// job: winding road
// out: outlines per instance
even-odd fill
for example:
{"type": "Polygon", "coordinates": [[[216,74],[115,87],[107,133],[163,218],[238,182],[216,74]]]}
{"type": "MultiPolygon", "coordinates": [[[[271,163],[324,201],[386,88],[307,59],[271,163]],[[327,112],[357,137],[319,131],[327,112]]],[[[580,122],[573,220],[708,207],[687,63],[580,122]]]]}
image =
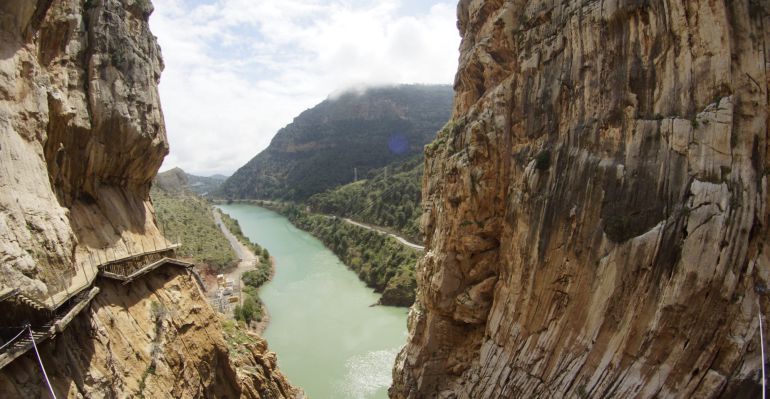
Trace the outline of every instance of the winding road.
{"type": "Polygon", "coordinates": [[[383,234],[390,236],[394,238],[402,244],[416,250],[424,251],[425,247],[413,243],[408,241],[404,238],[396,234],[390,232],[378,227],[357,222],[352,220],[348,218],[343,218],[344,221],[348,223],[368,230],[377,231],[383,234]]]}

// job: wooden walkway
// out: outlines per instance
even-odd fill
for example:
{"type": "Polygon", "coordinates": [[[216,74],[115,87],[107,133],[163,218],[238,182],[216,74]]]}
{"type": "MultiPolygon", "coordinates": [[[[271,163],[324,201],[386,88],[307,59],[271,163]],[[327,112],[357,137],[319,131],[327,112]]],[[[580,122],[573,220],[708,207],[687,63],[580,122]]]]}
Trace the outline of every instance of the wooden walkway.
{"type": "Polygon", "coordinates": [[[124,285],[131,283],[134,280],[164,265],[172,265],[182,267],[187,269],[195,266],[191,263],[186,262],[173,258],[164,257],[160,259],[140,267],[129,267],[132,265],[122,265],[110,268],[106,267],[102,268],[100,272],[101,276],[111,279],[122,281],[124,285]]]}
{"type": "MultiPolygon", "coordinates": [[[[32,341],[26,328],[30,328],[36,344],[43,342],[64,331],[72,320],[87,307],[100,290],[95,284],[96,272],[88,284],[73,291],[67,291],[68,297],[53,308],[49,305],[27,295],[18,289],[5,289],[0,292],[0,303],[6,303],[22,313],[15,313],[12,319],[21,318],[39,321],[35,324],[19,320],[16,327],[0,326],[0,370],[32,348],[32,341]]],[[[182,261],[173,257],[178,244],[163,249],[148,251],[103,263],[97,266],[98,275],[104,278],[120,281],[126,285],[162,266],[174,266],[186,269],[190,277],[205,291],[202,279],[194,270],[192,263],[182,261]]]]}
{"type": "Polygon", "coordinates": [[[180,247],[180,244],[171,244],[161,248],[139,252],[123,257],[110,260],[109,251],[102,249],[97,249],[93,253],[89,251],[88,257],[89,263],[82,262],[76,266],[75,274],[65,287],[45,298],[38,298],[38,302],[43,303],[49,310],[54,310],[63,304],[71,298],[79,294],[84,290],[93,285],[99,272],[102,268],[117,265],[139,261],[144,257],[157,256],[158,259],[162,257],[160,254],[168,253],[172,254],[176,249],[180,247]]]}
{"type": "MultiPolygon", "coordinates": [[[[29,325],[36,344],[40,343],[63,331],[69,324],[93,299],[100,291],[98,287],[94,287],[89,291],[84,293],[74,298],[58,310],[52,319],[40,325],[29,325]]],[[[10,341],[3,344],[4,346],[0,353],[0,370],[32,348],[32,340],[26,326],[18,326],[17,333],[21,332],[21,335],[16,335],[16,337],[10,341]]],[[[20,299],[22,295],[18,295],[15,299],[20,299]]],[[[23,298],[19,302],[24,303],[23,298]]]]}

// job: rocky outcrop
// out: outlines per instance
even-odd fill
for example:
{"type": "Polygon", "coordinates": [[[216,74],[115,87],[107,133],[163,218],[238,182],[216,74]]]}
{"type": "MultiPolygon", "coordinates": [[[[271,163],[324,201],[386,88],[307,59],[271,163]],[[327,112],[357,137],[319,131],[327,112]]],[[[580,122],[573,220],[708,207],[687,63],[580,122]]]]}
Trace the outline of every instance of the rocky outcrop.
{"type": "MultiPolygon", "coordinates": [[[[0,212],[0,294],[17,287],[43,317],[78,291],[94,284],[95,264],[169,244],[158,230],[148,189],[168,149],[157,86],[163,66],[158,45],[147,25],[152,8],[150,0],[3,0],[0,4],[0,212]]],[[[99,280],[100,293],[63,333],[41,345],[41,353],[53,385],[61,397],[291,397],[298,394],[275,368],[275,357],[263,345],[236,359],[219,330],[217,317],[195,287],[191,277],[158,270],[126,287],[99,280]]],[[[0,391],[4,397],[40,397],[45,395],[35,358],[28,353],[0,370],[0,391]]],[[[10,339],[7,329],[19,327],[3,325],[2,339],[10,339]]]]}
{"type": "Polygon", "coordinates": [[[100,251],[118,256],[131,252],[131,244],[162,239],[154,223],[148,192],[150,184],[168,149],[157,87],[162,65],[159,48],[146,23],[153,6],[147,0],[39,1],[9,0],[0,4],[0,50],[4,54],[0,61],[0,124],[4,133],[0,137],[0,201],[2,270],[0,284],[18,287],[42,299],[63,289],[79,278],[80,264],[88,262],[86,254],[100,251]]]}
{"type": "MultiPolygon", "coordinates": [[[[59,337],[41,346],[40,352],[54,390],[59,397],[182,398],[205,397],[228,398],[291,398],[300,395],[277,369],[275,356],[259,338],[252,338],[253,344],[246,340],[237,341],[231,336],[223,337],[220,319],[207,304],[195,283],[182,269],[173,268],[157,272],[128,286],[108,281],[101,283],[102,292],[93,301],[87,315],[82,315],[59,337]]],[[[6,397],[25,398],[45,397],[48,390],[41,377],[35,356],[29,355],[19,359],[0,372],[0,390],[6,397]]]]}
{"type": "Polygon", "coordinates": [[[173,169],[160,173],[155,177],[153,186],[170,194],[185,194],[190,192],[189,182],[187,176],[183,170],[179,168],[173,168],[173,169]]]}
{"type": "Polygon", "coordinates": [[[397,359],[391,396],[398,398],[597,397],[757,397],[760,365],[758,314],[770,312],[767,287],[770,276],[767,241],[768,105],[768,4],[758,1],[728,2],[649,0],[497,1],[461,0],[457,9],[462,40],[453,119],[428,148],[423,192],[428,249],[418,268],[418,299],[409,316],[410,340],[397,359]]]}

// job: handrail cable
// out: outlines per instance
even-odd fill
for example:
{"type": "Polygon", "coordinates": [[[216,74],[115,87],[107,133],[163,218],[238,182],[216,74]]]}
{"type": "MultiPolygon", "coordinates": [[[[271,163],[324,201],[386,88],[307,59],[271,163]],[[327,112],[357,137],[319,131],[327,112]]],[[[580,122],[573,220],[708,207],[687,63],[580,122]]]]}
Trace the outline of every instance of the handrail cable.
{"type": "Polygon", "coordinates": [[[32,332],[30,324],[26,326],[36,355],[44,378],[52,398],[57,399],[48,377],[41,358],[35,342],[35,338],[32,332]]]}
{"type": "Polygon", "coordinates": [[[26,330],[26,325],[16,336],[1,346],[0,347],[0,351],[4,349],[8,346],[14,343],[18,337],[19,338],[26,330]]]}
{"type": "Polygon", "coordinates": [[[759,297],[757,297],[757,311],[759,314],[759,347],[762,351],[762,399],[765,399],[765,395],[767,391],[765,387],[765,338],[763,333],[762,335],[762,308],[759,302],[759,297]]]}

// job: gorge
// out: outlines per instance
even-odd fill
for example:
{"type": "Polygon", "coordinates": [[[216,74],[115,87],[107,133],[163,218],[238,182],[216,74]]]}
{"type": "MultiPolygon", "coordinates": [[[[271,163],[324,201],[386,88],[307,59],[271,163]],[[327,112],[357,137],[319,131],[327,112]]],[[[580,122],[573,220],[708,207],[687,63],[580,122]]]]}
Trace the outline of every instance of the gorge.
{"type": "MultiPolygon", "coordinates": [[[[444,125],[445,109],[398,103],[392,89],[379,89],[365,104],[339,110],[331,99],[304,113],[275,137],[275,148],[257,156],[217,189],[220,178],[199,180],[201,193],[235,199],[292,200],[294,207],[370,217],[425,241],[416,269],[402,267],[396,283],[372,277],[382,289],[409,287],[410,310],[375,305],[379,298],[315,240],[270,211],[243,204],[222,205],[252,239],[266,246],[277,260],[275,278],[259,292],[272,317],[264,339],[215,314],[189,265],[176,259],[176,244],[162,234],[149,190],[169,147],[157,88],[164,61],[147,21],[154,8],[149,0],[3,0],[0,5],[0,336],[4,347],[18,331],[51,331],[17,356],[0,358],[0,397],[41,398],[50,390],[63,397],[155,397],[292,398],[312,397],[473,398],[757,398],[763,393],[762,321],[770,310],[767,185],[770,166],[768,143],[770,6],[767,1],[583,0],[458,0],[457,13],[461,45],[450,121],[444,125]],[[108,266],[140,259],[159,267],[120,281],[108,266]],[[379,153],[368,152],[367,131],[375,132],[379,153]],[[396,175],[383,168],[395,160],[407,161],[396,175]],[[358,163],[366,162],[369,181],[359,182],[358,163]],[[419,206],[413,180],[423,175],[419,206]],[[425,142],[423,167],[414,157],[425,142]],[[351,115],[371,130],[355,128],[351,115]],[[390,130],[415,128],[403,136],[390,130]],[[349,152],[341,136],[355,144],[349,152]]],[[[449,108],[448,86],[416,88],[435,95],[449,108]]],[[[383,277],[391,272],[360,265],[365,274],[383,277]]],[[[206,261],[217,268],[232,262],[227,256],[206,261]]],[[[342,102],[358,105],[350,92],[342,102]]]]}

